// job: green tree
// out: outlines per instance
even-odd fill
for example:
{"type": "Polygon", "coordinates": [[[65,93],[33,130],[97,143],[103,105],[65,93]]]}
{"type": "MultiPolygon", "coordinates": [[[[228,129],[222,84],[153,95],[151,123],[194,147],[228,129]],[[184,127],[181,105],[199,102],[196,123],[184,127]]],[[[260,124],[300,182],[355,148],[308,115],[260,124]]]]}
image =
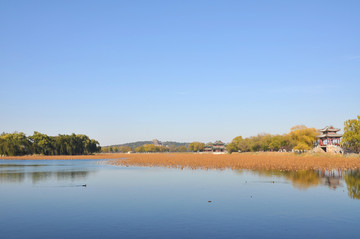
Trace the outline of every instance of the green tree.
{"type": "Polygon", "coordinates": [[[169,145],[169,152],[177,152],[177,148],[174,144],[170,144],[172,145],[169,145]]]}
{"type": "Polygon", "coordinates": [[[132,150],[130,146],[120,146],[119,148],[120,152],[125,153],[131,152],[132,150]]]}
{"type": "Polygon", "coordinates": [[[0,139],[0,155],[13,156],[32,154],[32,142],[27,138],[25,134],[21,132],[20,133],[16,132],[12,133],[5,133],[1,134],[0,139]]]}
{"type": "Polygon", "coordinates": [[[360,150],[360,116],[357,116],[357,119],[352,119],[345,121],[344,126],[344,133],[342,139],[341,144],[344,148],[349,149],[359,154],[360,150]]]}
{"type": "Polygon", "coordinates": [[[264,133],[262,134],[258,134],[257,136],[253,137],[253,144],[251,148],[254,149],[251,151],[269,151],[270,147],[269,147],[270,145],[272,136],[270,134],[266,134],[264,133]]]}
{"type": "Polygon", "coordinates": [[[145,152],[153,152],[151,153],[158,152],[167,152],[169,149],[165,146],[156,146],[153,144],[146,144],[142,146],[145,152]]]}
{"type": "Polygon", "coordinates": [[[99,143],[99,142],[93,139],[91,139],[89,144],[88,147],[88,153],[91,154],[96,153],[101,151],[101,147],[99,143]]]}
{"type": "Polygon", "coordinates": [[[176,152],[187,152],[187,147],[185,146],[180,146],[176,148],[176,152]]]}
{"type": "Polygon", "coordinates": [[[239,150],[235,143],[232,142],[226,145],[226,150],[230,153],[236,152],[239,151],[239,150]]]}
{"type": "Polygon", "coordinates": [[[40,133],[36,131],[35,131],[32,136],[29,137],[29,138],[32,142],[33,149],[33,153],[38,154],[48,155],[52,155],[55,154],[54,143],[54,139],[53,137],[49,137],[48,135],[40,133]]]}
{"type": "Polygon", "coordinates": [[[241,151],[244,151],[240,149],[243,149],[244,139],[243,140],[242,136],[238,136],[234,138],[231,143],[227,144],[226,149],[229,153],[241,151]]]}
{"type": "Polygon", "coordinates": [[[188,147],[189,151],[194,152],[198,152],[203,151],[205,144],[200,142],[193,142],[191,143],[190,143],[188,147]]]}
{"type": "Polygon", "coordinates": [[[145,150],[144,146],[140,146],[135,148],[135,152],[140,153],[146,152],[145,151],[145,150]]]}
{"type": "Polygon", "coordinates": [[[284,149],[288,151],[289,150],[291,149],[291,145],[290,138],[288,135],[275,135],[271,137],[271,141],[269,145],[270,150],[273,151],[279,151],[280,149],[284,149]]]}

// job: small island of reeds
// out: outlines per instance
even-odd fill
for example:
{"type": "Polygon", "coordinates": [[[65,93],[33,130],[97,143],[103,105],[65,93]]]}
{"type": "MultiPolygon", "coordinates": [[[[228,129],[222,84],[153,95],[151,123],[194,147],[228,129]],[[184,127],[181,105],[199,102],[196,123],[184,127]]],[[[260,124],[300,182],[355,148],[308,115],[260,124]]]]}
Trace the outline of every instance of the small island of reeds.
{"type": "Polygon", "coordinates": [[[109,163],[113,165],[124,166],[147,167],[163,167],[185,169],[183,168],[196,169],[231,169],[233,170],[242,169],[282,170],[300,170],[333,169],[360,169],[360,157],[356,156],[350,156],[323,154],[302,154],[298,155],[293,153],[265,152],[258,153],[244,153],[222,154],[176,153],[155,153],[115,154],[76,155],[42,156],[38,155],[9,157],[2,157],[2,159],[31,160],[42,159],[46,160],[57,159],[71,160],[72,159],[110,159],[109,163]]]}

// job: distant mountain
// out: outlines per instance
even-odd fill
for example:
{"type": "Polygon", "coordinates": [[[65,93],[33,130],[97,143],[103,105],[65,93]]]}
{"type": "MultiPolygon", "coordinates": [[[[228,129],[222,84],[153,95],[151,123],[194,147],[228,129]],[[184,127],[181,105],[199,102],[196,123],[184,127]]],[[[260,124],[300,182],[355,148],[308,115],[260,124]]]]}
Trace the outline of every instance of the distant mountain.
{"type": "MultiPolygon", "coordinates": [[[[122,146],[129,146],[133,149],[134,149],[140,146],[147,144],[153,144],[153,141],[139,141],[135,142],[127,143],[124,144],[110,145],[111,146],[119,147],[122,146]]],[[[183,142],[166,141],[161,143],[163,144],[161,145],[167,146],[174,145],[176,147],[183,146],[188,147],[189,143],[183,142]]],[[[110,146],[105,146],[105,147],[109,147],[110,146]]]]}
{"type": "Polygon", "coordinates": [[[136,142],[127,143],[123,144],[111,145],[110,146],[120,147],[118,146],[129,146],[133,149],[140,146],[147,144],[152,144],[152,141],[138,141],[136,142]]]}

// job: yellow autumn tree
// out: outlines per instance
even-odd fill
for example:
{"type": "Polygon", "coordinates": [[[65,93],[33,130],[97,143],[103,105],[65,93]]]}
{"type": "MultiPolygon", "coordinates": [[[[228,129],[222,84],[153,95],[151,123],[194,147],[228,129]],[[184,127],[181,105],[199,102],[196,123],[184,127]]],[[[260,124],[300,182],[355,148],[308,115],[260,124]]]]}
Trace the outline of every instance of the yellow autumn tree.
{"type": "Polygon", "coordinates": [[[344,132],[342,140],[342,146],[347,149],[349,149],[359,154],[360,150],[360,116],[357,116],[357,119],[352,119],[345,121],[344,126],[344,132]]]}
{"type": "Polygon", "coordinates": [[[345,181],[347,186],[348,192],[349,197],[355,199],[360,199],[360,172],[358,171],[354,171],[350,170],[352,171],[348,171],[344,176],[345,181]]]}
{"type": "Polygon", "coordinates": [[[312,149],[314,141],[316,140],[316,136],[320,133],[314,128],[307,128],[306,126],[302,125],[298,125],[293,127],[292,127],[290,132],[289,135],[294,146],[294,148],[293,149],[302,151],[304,150],[308,150],[312,149]]]}

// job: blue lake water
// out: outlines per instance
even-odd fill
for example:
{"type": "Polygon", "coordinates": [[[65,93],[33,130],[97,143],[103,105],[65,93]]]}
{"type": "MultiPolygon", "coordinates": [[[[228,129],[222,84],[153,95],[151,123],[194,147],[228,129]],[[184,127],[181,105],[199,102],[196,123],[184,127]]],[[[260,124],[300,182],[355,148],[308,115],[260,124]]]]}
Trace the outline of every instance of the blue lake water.
{"type": "Polygon", "coordinates": [[[110,166],[103,160],[44,160],[24,161],[0,160],[0,238],[242,238],[304,238],[308,237],[329,238],[350,237],[357,238],[360,223],[360,173],[355,171],[309,171],[291,172],[269,171],[223,171],[185,170],[161,168],[143,168],[110,166]]]}

